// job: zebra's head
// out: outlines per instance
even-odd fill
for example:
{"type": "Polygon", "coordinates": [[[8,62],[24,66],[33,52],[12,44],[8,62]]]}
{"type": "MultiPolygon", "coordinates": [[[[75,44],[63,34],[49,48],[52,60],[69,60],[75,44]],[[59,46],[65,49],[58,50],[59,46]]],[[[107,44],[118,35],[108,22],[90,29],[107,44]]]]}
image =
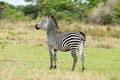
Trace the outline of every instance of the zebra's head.
{"type": "Polygon", "coordinates": [[[56,29],[58,29],[58,26],[56,20],[51,14],[47,13],[44,19],[35,25],[36,30],[37,29],[48,28],[55,26],[56,29]],[[52,25],[52,26],[49,25],[53,24],[52,25]]]}

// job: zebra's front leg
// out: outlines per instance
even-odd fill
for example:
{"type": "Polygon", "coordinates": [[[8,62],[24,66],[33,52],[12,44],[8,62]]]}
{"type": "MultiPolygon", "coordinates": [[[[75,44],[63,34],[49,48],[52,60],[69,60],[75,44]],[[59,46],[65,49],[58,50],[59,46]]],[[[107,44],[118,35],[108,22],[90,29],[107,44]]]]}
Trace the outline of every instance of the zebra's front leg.
{"type": "Polygon", "coordinates": [[[49,69],[52,69],[53,67],[53,54],[52,49],[49,49],[50,57],[50,65],[49,69]]]}
{"type": "Polygon", "coordinates": [[[56,60],[57,62],[57,55],[56,54],[57,50],[54,50],[54,67],[52,68],[56,69],[57,67],[56,60]]]}
{"type": "Polygon", "coordinates": [[[75,70],[77,60],[76,49],[71,49],[71,52],[73,59],[72,71],[74,71],[74,68],[75,70]]]}

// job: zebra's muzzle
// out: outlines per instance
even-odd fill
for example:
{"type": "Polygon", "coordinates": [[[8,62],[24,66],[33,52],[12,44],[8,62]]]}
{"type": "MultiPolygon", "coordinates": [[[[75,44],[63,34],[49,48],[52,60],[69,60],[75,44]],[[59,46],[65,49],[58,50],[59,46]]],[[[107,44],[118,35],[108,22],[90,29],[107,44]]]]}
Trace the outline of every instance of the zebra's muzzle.
{"type": "Polygon", "coordinates": [[[35,26],[35,29],[39,30],[38,26],[37,28],[38,24],[37,23],[35,26]]]}

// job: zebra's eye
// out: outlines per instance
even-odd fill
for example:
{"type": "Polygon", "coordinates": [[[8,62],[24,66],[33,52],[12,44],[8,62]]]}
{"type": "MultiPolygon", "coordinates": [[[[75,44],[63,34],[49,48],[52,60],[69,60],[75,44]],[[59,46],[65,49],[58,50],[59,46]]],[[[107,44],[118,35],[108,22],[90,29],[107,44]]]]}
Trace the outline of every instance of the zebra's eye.
{"type": "Polygon", "coordinates": [[[44,23],[46,23],[46,20],[43,20],[44,23]]]}

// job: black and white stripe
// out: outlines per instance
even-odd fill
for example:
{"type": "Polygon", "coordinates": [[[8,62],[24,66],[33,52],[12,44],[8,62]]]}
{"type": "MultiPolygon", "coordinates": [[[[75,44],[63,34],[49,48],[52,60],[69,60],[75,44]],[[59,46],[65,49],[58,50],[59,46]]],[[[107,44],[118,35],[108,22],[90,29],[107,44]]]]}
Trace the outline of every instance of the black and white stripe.
{"type": "Polygon", "coordinates": [[[84,46],[86,39],[84,33],[80,32],[62,32],[58,31],[58,26],[56,21],[54,17],[49,14],[48,13],[43,21],[42,21],[36,25],[36,29],[43,28],[45,24],[46,25],[48,26],[44,27],[48,29],[46,29],[48,40],[48,45],[50,56],[50,69],[58,67],[56,65],[57,58],[56,57],[57,55],[56,54],[57,50],[64,51],[71,51],[72,57],[73,57],[73,61],[72,70],[74,70],[76,65],[77,59],[76,50],[80,51],[79,52],[82,63],[82,70],[83,72],[85,68],[84,67],[84,56],[83,52],[84,46]],[[45,21],[47,22],[49,23],[45,23],[45,21]],[[54,63],[54,67],[53,65],[54,63]]]}
{"type": "Polygon", "coordinates": [[[61,42],[61,46],[65,48],[65,49],[70,48],[78,48],[82,39],[79,34],[78,36],[76,33],[69,33],[68,35],[64,37],[64,38],[61,42]]]}

